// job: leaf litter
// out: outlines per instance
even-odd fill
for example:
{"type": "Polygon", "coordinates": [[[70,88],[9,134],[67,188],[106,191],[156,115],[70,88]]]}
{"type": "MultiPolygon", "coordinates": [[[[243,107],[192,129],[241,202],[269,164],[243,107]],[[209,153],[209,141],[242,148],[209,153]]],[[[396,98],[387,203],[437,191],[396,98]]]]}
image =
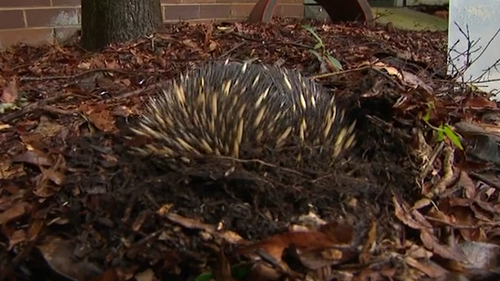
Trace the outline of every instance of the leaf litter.
{"type": "Polygon", "coordinates": [[[270,24],[225,23],[221,24],[174,24],[152,37],[110,46],[99,53],[86,53],[75,43],[64,46],[31,46],[19,44],[0,53],[1,76],[0,155],[0,278],[10,280],[154,280],[495,280],[499,278],[499,206],[498,105],[483,94],[446,76],[446,33],[403,31],[385,26],[370,27],[357,24],[331,24],[280,19],[270,24]],[[146,98],[160,87],[167,87],[169,79],[206,60],[253,60],[298,69],[331,89],[342,100],[354,102],[353,111],[359,119],[359,140],[348,164],[326,175],[312,175],[303,171],[276,171],[265,178],[247,172],[239,175],[242,179],[255,179],[251,184],[236,180],[221,183],[198,177],[195,170],[168,174],[127,153],[134,142],[126,139],[127,129],[140,113],[146,98]]]}

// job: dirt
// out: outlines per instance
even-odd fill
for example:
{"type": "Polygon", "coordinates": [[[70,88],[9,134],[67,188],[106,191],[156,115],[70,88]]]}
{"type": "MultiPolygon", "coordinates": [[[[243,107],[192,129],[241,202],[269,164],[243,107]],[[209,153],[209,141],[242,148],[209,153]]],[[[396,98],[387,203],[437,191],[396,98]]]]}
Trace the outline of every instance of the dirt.
{"type": "MultiPolygon", "coordinates": [[[[289,231],[295,226],[305,224],[301,216],[313,213],[324,221],[352,225],[354,244],[337,263],[356,265],[352,272],[367,272],[373,269],[359,261],[360,247],[368,240],[375,239],[378,243],[371,255],[384,258],[373,263],[381,269],[377,278],[384,279],[381,272],[401,276],[408,273],[402,260],[388,260],[383,253],[390,251],[404,251],[395,246],[400,239],[419,241],[421,236],[416,229],[403,228],[394,200],[413,202],[421,198],[421,191],[415,182],[420,172],[415,160],[414,130],[425,126],[420,119],[426,109],[426,93],[389,75],[391,67],[401,67],[436,88],[445,85],[442,66],[446,60],[445,33],[389,30],[382,26],[371,28],[356,24],[330,25],[312,23],[327,48],[345,67],[342,71],[329,69],[308,52],[316,41],[296,21],[281,20],[269,25],[228,25],[231,33],[212,27],[182,24],[169,26],[167,32],[156,35],[154,44],[148,39],[115,45],[97,54],[84,53],[77,45],[32,47],[19,45],[0,54],[3,71],[0,84],[12,96],[18,95],[29,100],[19,109],[0,114],[0,121],[11,126],[0,132],[3,171],[0,204],[2,276],[22,280],[46,280],[65,277],[74,280],[121,280],[134,276],[139,280],[152,280],[153,271],[160,280],[191,280],[203,273],[220,269],[223,261],[235,265],[246,259],[233,250],[289,231]],[[127,138],[129,126],[139,118],[146,98],[154,93],[155,85],[177,75],[186,69],[207,60],[246,59],[257,56],[264,63],[284,62],[283,66],[301,69],[307,76],[324,75],[319,81],[351,106],[350,114],[358,120],[358,143],[346,159],[331,170],[321,170],[313,163],[305,169],[292,170],[273,165],[258,165],[254,163],[214,161],[172,172],[153,160],[139,158],[129,150],[135,144],[127,138]],[[374,60],[387,64],[382,68],[367,67],[363,63],[374,60]],[[223,176],[229,164],[236,168],[230,176],[223,176]]],[[[431,122],[449,114],[453,99],[442,98],[442,113],[432,116],[431,122]]],[[[311,269],[292,267],[298,272],[307,272],[311,269]]]]}

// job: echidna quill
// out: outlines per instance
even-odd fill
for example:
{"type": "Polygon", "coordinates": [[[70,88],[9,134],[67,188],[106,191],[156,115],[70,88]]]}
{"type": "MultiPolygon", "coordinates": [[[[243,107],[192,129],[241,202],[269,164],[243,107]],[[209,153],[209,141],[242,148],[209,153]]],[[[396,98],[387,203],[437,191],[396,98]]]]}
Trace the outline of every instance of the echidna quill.
{"type": "Polygon", "coordinates": [[[141,154],[188,161],[193,158],[207,155],[214,156],[224,156],[241,159],[249,154],[254,159],[263,148],[280,149],[289,146],[317,149],[326,155],[332,162],[355,143],[354,123],[345,119],[344,109],[338,107],[335,97],[329,94],[324,87],[295,71],[283,68],[250,63],[226,62],[224,63],[208,63],[173,80],[171,87],[152,97],[137,126],[132,128],[132,132],[152,140],[146,145],[134,149],[141,154]]]}

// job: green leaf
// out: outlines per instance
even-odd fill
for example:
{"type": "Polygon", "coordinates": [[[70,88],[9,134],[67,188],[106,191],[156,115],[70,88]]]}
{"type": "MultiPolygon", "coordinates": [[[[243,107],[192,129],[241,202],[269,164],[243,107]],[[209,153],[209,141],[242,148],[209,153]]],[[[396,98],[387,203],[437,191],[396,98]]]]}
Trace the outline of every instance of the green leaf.
{"type": "Polygon", "coordinates": [[[478,87],[475,85],[471,83],[467,83],[471,89],[471,90],[475,92],[475,91],[479,91],[480,90],[479,87],[478,87]]]}
{"type": "Polygon", "coordinates": [[[337,69],[339,70],[343,70],[342,64],[341,64],[339,60],[329,54],[326,55],[331,64],[337,69]]]}
{"type": "MultiPolygon", "coordinates": [[[[248,266],[236,266],[231,268],[231,276],[236,280],[245,280],[245,279],[249,274],[251,270],[252,269],[248,266]]],[[[214,281],[215,277],[213,273],[211,272],[207,272],[199,275],[195,278],[195,281],[214,281]]]]}
{"type": "Polygon", "coordinates": [[[251,267],[247,266],[238,266],[232,268],[232,277],[236,279],[237,280],[245,280],[250,273],[251,269],[251,267]]]}
{"type": "Polygon", "coordinates": [[[427,122],[430,120],[430,111],[429,109],[423,117],[423,119],[426,123],[427,122]]]}
{"type": "Polygon", "coordinates": [[[423,119],[426,123],[427,122],[430,120],[430,114],[431,112],[434,108],[434,103],[432,102],[428,102],[427,105],[427,109],[426,113],[423,117],[423,119]]]}
{"type": "Polygon", "coordinates": [[[444,140],[445,135],[443,131],[444,130],[436,130],[437,132],[437,141],[440,142],[444,140]]]}
{"type": "Polygon", "coordinates": [[[309,50],[307,51],[311,53],[319,60],[317,61],[323,62],[323,56],[318,52],[314,50],[309,50]]]}
{"type": "Polygon", "coordinates": [[[446,125],[445,127],[444,125],[443,131],[450,140],[461,150],[463,150],[463,147],[457,134],[452,130],[450,126],[446,125]]]}
{"type": "Polygon", "coordinates": [[[315,36],[315,38],[318,42],[319,44],[320,42],[322,46],[323,44],[322,39],[319,37],[313,27],[312,27],[308,25],[303,25],[302,28],[306,30],[310,33],[311,33],[314,38],[315,36]]]}
{"type": "Polygon", "coordinates": [[[2,114],[6,112],[8,110],[13,110],[22,109],[14,103],[0,103],[0,113],[2,114]]]}
{"type": "Polygon", "coordinates": [[[196,281],[209,281],[214,280],[214,277],[212,273],[208,272],[207,273],[203,273],[196,277],[195,280],[196,281]]]}

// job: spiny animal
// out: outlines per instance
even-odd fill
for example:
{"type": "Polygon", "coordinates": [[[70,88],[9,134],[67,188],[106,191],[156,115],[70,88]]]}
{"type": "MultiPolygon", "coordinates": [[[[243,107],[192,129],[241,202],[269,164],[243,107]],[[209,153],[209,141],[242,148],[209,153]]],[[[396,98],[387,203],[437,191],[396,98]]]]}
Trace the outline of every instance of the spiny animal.
{"type": "MultiPolygon", "coordinates": [[[[131,129],[135,133],[150,140],[148,144],[134,149],[142,154],[181,159],[188,163],[192,158],[206,155],[239,158],[258,158],[263,149],[281,149],[287,147],[295,147],[309,149],[325,154],[332,162],[355,143],[355,121],[348,121],[345,115],[345,110],[336,104],[336,98],[327,92],[325,88],[294,70],[261,64],[232,62],[223,63],[206,63],[171,81],[172,86],[164,89],[149,101],[137,126],[131,129]]],[[[308,155],[303,155],[298,158],[303,158],[308,155]]]]}

